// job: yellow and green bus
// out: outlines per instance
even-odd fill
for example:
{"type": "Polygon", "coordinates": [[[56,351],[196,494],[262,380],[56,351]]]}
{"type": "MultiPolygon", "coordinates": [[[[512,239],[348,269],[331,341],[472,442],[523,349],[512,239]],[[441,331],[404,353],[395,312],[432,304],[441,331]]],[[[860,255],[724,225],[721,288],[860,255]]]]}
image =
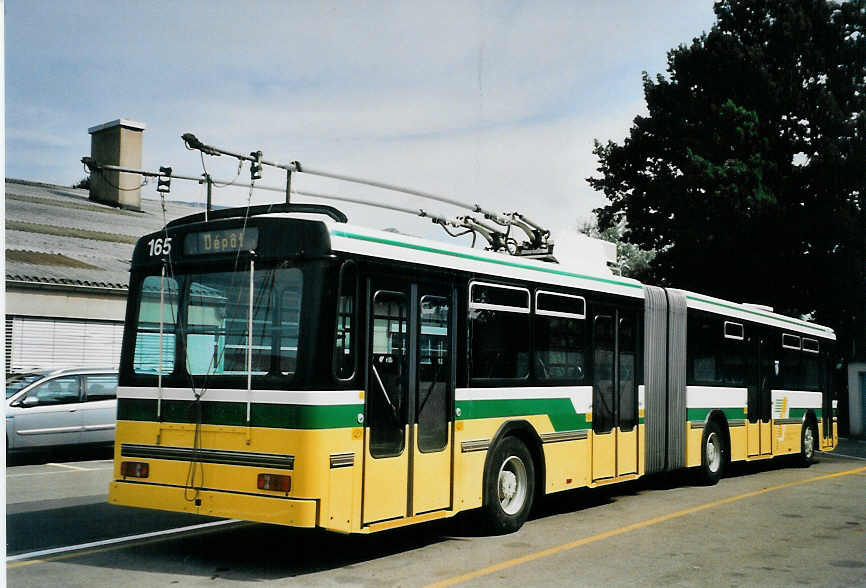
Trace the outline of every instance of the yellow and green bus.
{"type": "Polygon", "coordinates": [[[808,466],[816,452],[837,444],[829,364],[835,338],[832,329],[777,314],[765,307],[736,303],[680,290],[650,286],[613,274],[603,264],[557,263],[517,257],[350,225],[340,211],[326,206],[285,204],[215,211],[178,220],[139,241],[134,251],[121,365],[111,503],[349,533],[374,532],[479,509],[492,532],[511,532],[521,527],[537,497],[558,491],[616,483],[655,473],[693,467],[708,484],[718,482],[728,463],[794,455],[808,466]]]}

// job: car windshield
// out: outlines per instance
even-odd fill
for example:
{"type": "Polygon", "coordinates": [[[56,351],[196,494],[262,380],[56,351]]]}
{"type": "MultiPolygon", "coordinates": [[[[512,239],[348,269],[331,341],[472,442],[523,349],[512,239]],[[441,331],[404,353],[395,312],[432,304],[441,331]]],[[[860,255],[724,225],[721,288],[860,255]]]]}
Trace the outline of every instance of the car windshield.
{"type": "Polygon", "coordinates": [[[6,399],[8,399],[28,385],[44,377],[39,374],[13,374],[6,377],[6,399]]]}

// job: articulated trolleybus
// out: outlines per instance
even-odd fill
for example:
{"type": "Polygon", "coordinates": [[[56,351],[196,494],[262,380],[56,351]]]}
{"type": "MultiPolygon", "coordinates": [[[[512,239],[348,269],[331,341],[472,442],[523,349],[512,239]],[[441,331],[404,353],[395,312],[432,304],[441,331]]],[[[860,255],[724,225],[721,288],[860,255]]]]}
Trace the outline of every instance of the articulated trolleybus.
{"type": "Polygon", "coordinates": [[[290,203],[222,210],[180,219],[139,241],[134,252],[120,374],[114,474],[110,503],[353,533],[365,533],[446,517],[478,507],[494,533],[519,529],[538,495],[582,487],[594,487],[681,468],[695,468],[708,484],[717,482],[728,463],[796,454],[807,465],[816,451],[834,448],[836,441],[828,364],[835,337],[832,329],[777,314],[766,308],[679,290],[648,286],[614,274],[599,258],[560,262],[467,247],[352,226],[341,212],[329,206],[290,203]]]}

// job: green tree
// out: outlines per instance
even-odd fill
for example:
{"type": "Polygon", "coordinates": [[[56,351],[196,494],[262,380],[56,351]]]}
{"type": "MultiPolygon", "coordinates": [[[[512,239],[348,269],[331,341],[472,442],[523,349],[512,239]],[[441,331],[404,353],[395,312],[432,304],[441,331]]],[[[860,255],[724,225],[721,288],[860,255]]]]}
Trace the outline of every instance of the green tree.
{"type": "Polygon", "coordinates": [[[650,265],[656,254],[655,251],[642,249],[635,244],[623,241],[622,236],[625,231],[625,222],[620,222],[603,229],[599,228],[597,218],[580,223],[578,227],[578,232],[590,237],[607,241],[616,244],[617,262],[621,275],[643,281],[650,277],[650,265]]]}
{"type": "Polygon", "coordinates": [[[810,316],[837,329],[840,353],[848,359],[866,354],[866,108],[866,10],[862,1],[839,3],[816,0],[724,0],[715,3],[716,22],[709,32],[668,52],[667,75],[642,76],[648,115],[636,117],[624,143],[595,143],[599,175],[587,181],[606,196],[610,204],[596,210],[601,231],[625,223],[622,240],[658,253],[649,265],[648,279],[735,300],[770,304],[782,313],[810,316]]]}

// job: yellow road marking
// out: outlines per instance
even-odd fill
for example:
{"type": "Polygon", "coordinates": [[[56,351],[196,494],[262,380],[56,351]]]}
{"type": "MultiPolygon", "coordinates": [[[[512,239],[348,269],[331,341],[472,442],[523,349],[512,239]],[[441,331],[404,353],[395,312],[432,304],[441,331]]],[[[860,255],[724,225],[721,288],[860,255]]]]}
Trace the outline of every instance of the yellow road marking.
{"type": "Polygon", "coordinates": [[[533,561],[605,539],[705,510],[775,491],[813,482],[866,472],[866,466],[850,470],[783,484],[746,493],[685,509],[601,533],[499,563],[429,585],[427,588],[442,588],[494,573],[498,571],[533,561]]]}

